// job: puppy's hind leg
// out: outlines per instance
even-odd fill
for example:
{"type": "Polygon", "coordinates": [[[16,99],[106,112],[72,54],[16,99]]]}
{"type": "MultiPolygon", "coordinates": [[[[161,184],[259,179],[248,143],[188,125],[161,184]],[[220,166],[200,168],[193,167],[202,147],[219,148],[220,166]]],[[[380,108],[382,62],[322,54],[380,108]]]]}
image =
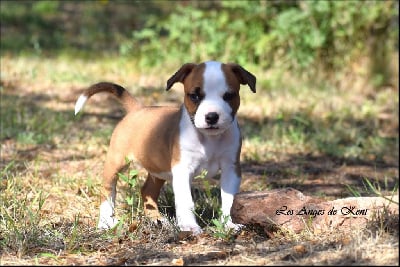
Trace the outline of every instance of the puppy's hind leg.
{"type": "Polygon", "coordinates": [[[107,156],[107,159],[105,163],[103,175],[103,181],[102,202],[100,206],[100,214],[98,224],[98,229],[110,229],[114,227],[118,222],[114,212],[116,196],[116,188],[118,177],[118,172],[119,172],[126,168],[128,164],[124,160],[116,161],[109,158],[110,152],[107,156]]]}
{"type": "Polygon", "coordinates": [[[154,221],[162,221],[162,217],[158,210],[158,207],[157,202],[160,192],[161,189],[165,182],[165,180],[157,178],[149,173],[146,180],[141,189],[141,193],[143,201],[144,209],[144,215],[154,221]]]}

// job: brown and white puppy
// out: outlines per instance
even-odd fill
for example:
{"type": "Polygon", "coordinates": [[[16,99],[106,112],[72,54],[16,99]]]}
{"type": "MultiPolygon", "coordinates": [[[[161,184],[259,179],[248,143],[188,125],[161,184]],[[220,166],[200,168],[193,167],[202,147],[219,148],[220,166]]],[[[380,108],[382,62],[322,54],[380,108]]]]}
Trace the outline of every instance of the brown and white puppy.
{"type": "MultiPolygon", "coordinates": [[[[97,93],[106,92],[113,94],[120,100],[127,112],[126,116],[117,125],[112,135],[103,173],[104,194],[105,198],[100,207],[99,228],[112,228],[117,222],[114,212],[116,193],[117,175],[127,164],[126,159],[138,161],[148,172],[148,176],[141,190],[145,214],[154,219],[161,219],[157,205],[157,201],[161,188],[166,180],[171,180],[175,198],[176,216],[178,225],[182,231],[191,231],[198,235],[201,231],[193,213],[194,205],[191,193],[191,183],[194,177],[205,171],[208,177],[212,177],[221,172],[221,182],[222,216],[229,216],[234,196],[239,190],[241,179],[240,157],[241,145],[241,135],[236,116],[240,103],[239,90],[241,84],[249,86],[252,91],[256,92],[256,77],[238,64],[210,61],[200,64],[186,63],[167,82],[167,91],[177,82],[184,83],[184,103],[180,108],[168,107],[143,106],[122,87],[115,84],[104,82],[92,85],[78,99],[75,106],[75,115],[79,112],[89,97],[97,93]]],[[[228,227],[237,227],[229,219],[228,227]]]]}

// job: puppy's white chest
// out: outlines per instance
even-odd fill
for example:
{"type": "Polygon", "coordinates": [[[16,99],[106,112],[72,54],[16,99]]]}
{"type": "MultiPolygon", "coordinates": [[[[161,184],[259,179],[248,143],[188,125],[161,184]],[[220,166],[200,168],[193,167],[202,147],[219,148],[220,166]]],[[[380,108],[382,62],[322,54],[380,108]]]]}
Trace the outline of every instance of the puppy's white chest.
{"type": "Polygon", "coordinates": [[[180,147],[180,161],[178,165],[188,169],[192,177],[202,174],[207,173],[206,177],[209,178],[215,176],[221,168],[227,165],[232,165],[237,161],[238,152],[240,149],[240,132],[236,120],[232,122],[231,126],[223,133],[219,135],[204,135],[198,132],[193,126],[188,118],[186,118],[184,113],[181,124],[180,147]]]}
{"type": "MultiPolygon", "coordinates": [[[[224,154],[214,149],[210,150],[209,146],[205,146],[199,142],[197,143],[192,143],[192,146],[186,146],[186,148],[181,149],[181,159],[177,165],[182,170],[178,173],[182,173],[188,174],[191,178],[195,178],[197,176],[201,176],[204,178],[212,178],[217,174],[221,167],[221,160],[224,154]]],[[[155,176],[161,179],[167,180],[171,180],[173,178],[171,172],[165,172],[161,173],[151,173],[155,176]]],[[[179,177],[174,177],[174,179],[179,179],[179,177]]]]}
{"type": "Polygon", "coordinates": [[[197,151],[184,151],[183,153],[187,155],[188,158],[192,158],[191,168],[194,172],[194,176],[200,175],[202,174],[206,174],[206,178],[210,178],[216,175],[221,167],[221,161],[225,156],[225,150],[220,148],[220,142],[217,141],[213,142],[208,141],[204,143],[198,142],[196,143],[197,151]]]}

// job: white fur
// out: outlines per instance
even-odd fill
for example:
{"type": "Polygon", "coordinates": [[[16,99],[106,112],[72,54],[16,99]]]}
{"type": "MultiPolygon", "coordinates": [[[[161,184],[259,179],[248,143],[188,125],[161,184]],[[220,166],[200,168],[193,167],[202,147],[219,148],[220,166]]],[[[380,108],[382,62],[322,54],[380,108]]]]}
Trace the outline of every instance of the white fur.
{"type": "MultiPolygon", "coordinates": [[[[224,93],[229,89],[219,62],[206,62],[206,67],[203,78],[204,82],[203,88],[205,96],[201,102],[195,115],[193,124],[185,107],[182,110],[182,115],[179,125],[180,162],[172,167],[171,173],[152,173],[161,179],[169,180],[172,175],[172,185],[175,199],[176,217],[178,225],[182,231],[192,231],[195,235],[203,232],[196,221],[194,213],[194,204],[191,192],[191,183],[194,177],[201,174],[206,169],[208,178],[215,176],[221,170],[221,185],[222,213],[223,217],[229,216],[227,227],[238,229],[239,226],[231,222],[230,211],[234,196],[239,190],[241,178],[236,172],[236,163],[241,141],[240,130],[236,118],[232,118],[232,108],[223,98],[224,93]],[[213,126],[219,128],[210,130],[205,120],[205,115],[210,112],[217,112],[220,120],[213,126]]],[[[109,201],[104,201],[100,207],[100,218],[98,227],[102,229],[113,228],[117,223],[114,214],[113,204],[109,201]]],[[[75,107],[75,115],[81,110],[87,99],[84,95],[80,95],[75,107]]]]}
{"type": "Polygon", "coordinates": [[[78,99],[75,105],[75,115],[82,109],[88,98],[88,97],[82,94],[78,99]]]}
{"type": "Polygon", "coordinates": [[[101,204],[100,209],[100,213],[98,225],[98,229],[110,229],[114,227],[118,222],[114,215],[114,209],[113,205],[110,200],[106,200],[101,204]]]}
{"type": "Polygon", "coordinates": [[[197,223],[193,213],[194,205],[191,194],[190,187],[191,182],[194,177],[200,174],[203,170],[207,170],[207,178],[214,177],[221,169],[221,186],[222,212],[223,216],[229,216],[227,226],[233,228],[239,228],[230,220],[230,209],[232,205],[234,195],[239,191],[240,182],[241,178],[235,173],[235,165],[237,154],[240,144],[240,131],[236,119],[226,127],[223,133],[216,135],[205,135],[199,134],[190,121],[186,110],[184,108],[180,125],[181,136],[180,134],[180,140],[181,161],[173,167],[172,171],[174,179],[172,183],[175,199],[176,216],[180,229],[186,231],[192,231],[195,233],[201,233],[201,229],[197,223]]]}
{"type": "Polygon", "coordinates": [[[204,84],[203,89],[205,93],[205,97],[200,104],[196,112],[194,119],[195,126],[201,131],[208,134],[217,135],[221,134],[224,131],[231,125],[232,121],[231,113],[232,109],[228,103],[223,100],[223,94],[227,92],[228,88],[225,77],[222,71],[220,62],[210,61],[205,63],[206,65],[205,71],[203,75],[204,84]],[[218,123],[214,126],[218,128],[218,130],[202,130],[209,127],[208,123],[205,120],[206,113],[215,112],[219,115],[218,123]]]}

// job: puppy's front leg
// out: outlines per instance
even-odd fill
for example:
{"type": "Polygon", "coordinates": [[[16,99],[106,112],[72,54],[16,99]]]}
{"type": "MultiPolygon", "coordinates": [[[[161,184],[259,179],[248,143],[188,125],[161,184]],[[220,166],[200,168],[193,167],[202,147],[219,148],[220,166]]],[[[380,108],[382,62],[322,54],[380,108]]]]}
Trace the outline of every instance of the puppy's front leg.
{"type": "Polygon", "coordinates": [[[231,221],[230,212],[235,194],[239,192],[240,185],[241,181],[240,172],[240,167],[236,166],[236,168],[234,164],[228,164],[222,169],[221,176],[221,186],[222,216],[223,216],[222,220],[228,216],[227,227],[236,229],[240,229],[240,225],[235,224],[231,221]]]}
{"type": "Polygon", "coordinates": [[[186,170],[188,169],[180,166],[178,166],[173,168],[173,178],[172,183],[174,194],[175,199],[176,217],[179,227],[181,231],[191,231],[195,234],[200,234],[202,231],[199,225],[197,224],[194,213],[194,204],[191,193],[191,174],[186,170]]]}

